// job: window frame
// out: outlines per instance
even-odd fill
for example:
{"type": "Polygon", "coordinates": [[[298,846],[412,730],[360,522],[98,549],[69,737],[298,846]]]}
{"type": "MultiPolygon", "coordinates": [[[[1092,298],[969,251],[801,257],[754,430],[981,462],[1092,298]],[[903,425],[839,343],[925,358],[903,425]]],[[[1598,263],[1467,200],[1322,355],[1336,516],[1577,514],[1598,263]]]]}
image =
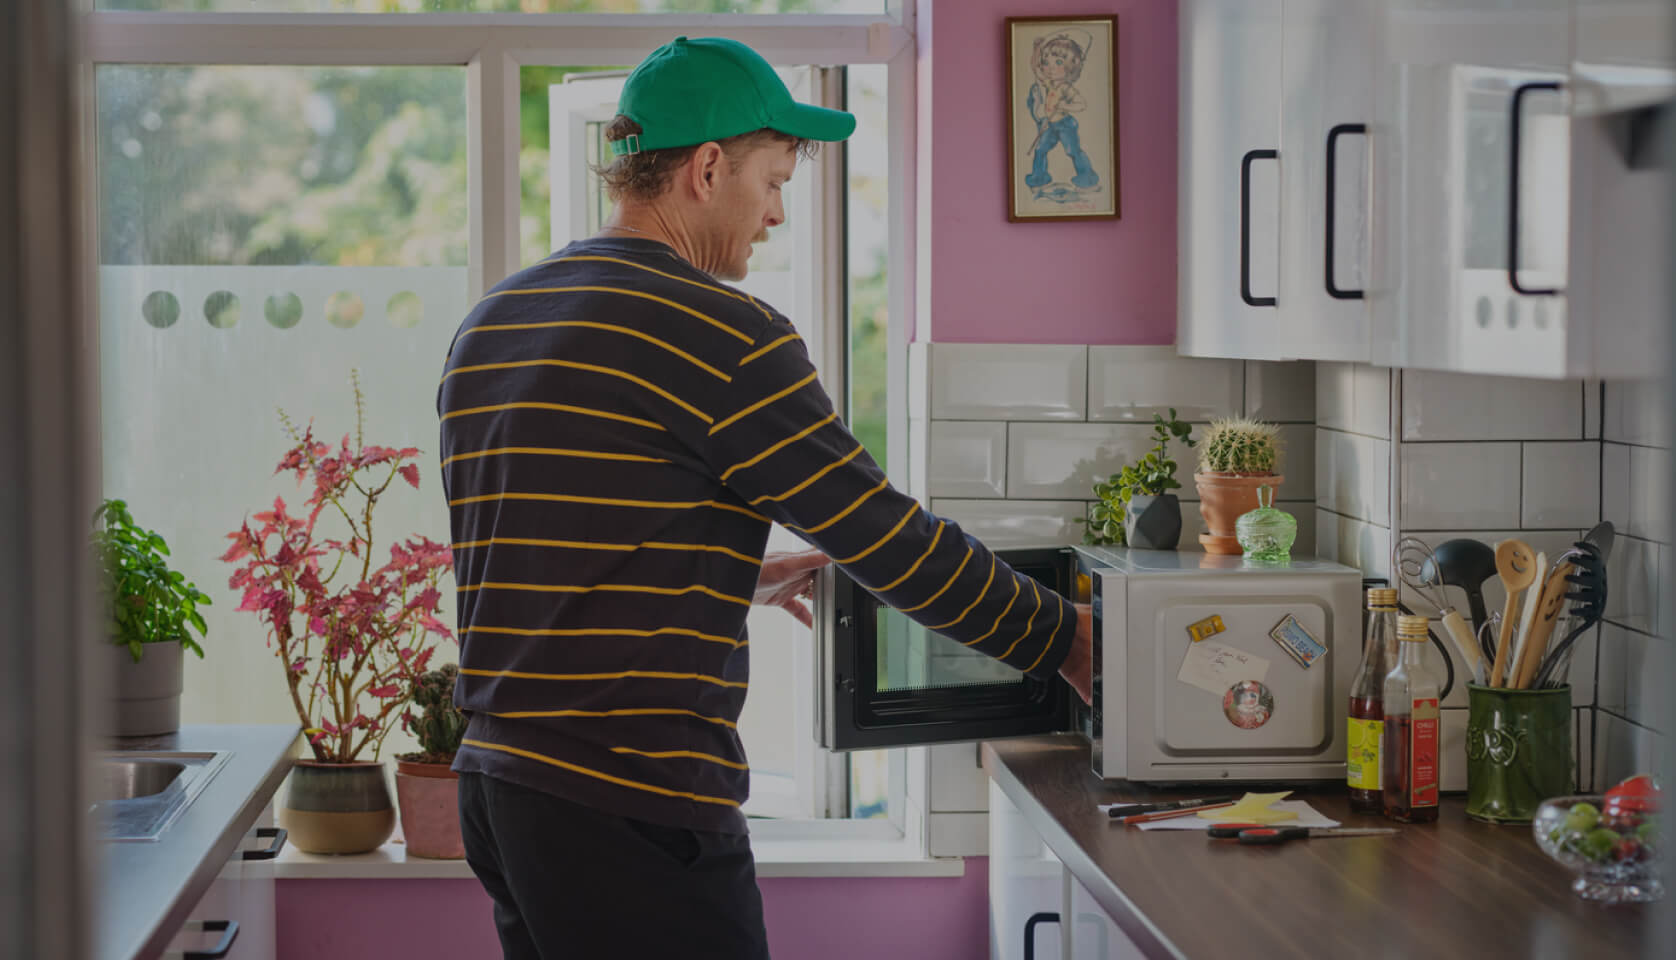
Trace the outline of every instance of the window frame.
{"type": "MultiPolygon", "coordinates": [[[[634,62],[675,35],[732,37],[750,45],[776,66],[881,64],[887,67],[889,154],[887,329],[888,466],[894,483],[908,489],[908,331],[914,329],[916,263],[915,152],[916,49],[913,0],[889,0],[881,14],[385,14],[185,13],[94,11],[83,14],[79,54],[88,91],[94,67],[116,64],[192,66],[465,66],[468,175],[468,302],[520,266],[519,78],[523,66],[608,66],[634,62]]],[[[797,820],[753,821],[753,834],[771,842],[893,840],[924,857],[928,784],[923,757],[900,749],[891,755],[889,821],[797,820]]],[[[799,772],[812,777],[817,810],[838,818],[848,813],[847,754],[820,752],[810,737],[816,770],[799,772]]],[[[82,105],[83,245],[89,263],[98,263],[98,196],[93,155],[95,106],[89,97],[82,105]]],[[[839,256],[824,257],[819,309],[842,318],[846,302],[845,239],[840,225],[826,241],[839,256]]],[[[824,324],[817,350],[830,384],[842,392],[847,381],[848,317],[845,322],[824,324]]],[[[819,163],[824,223],[838,223],[845,204],[842,162],[819,163]]],[[[822,71],[822,99],[843,98],[842,70],[822,71]]],[[[89,276],[88,303],[98,301],[89,276]]],[[[96,357],[97,336],[88,341],[96,357]]]]}

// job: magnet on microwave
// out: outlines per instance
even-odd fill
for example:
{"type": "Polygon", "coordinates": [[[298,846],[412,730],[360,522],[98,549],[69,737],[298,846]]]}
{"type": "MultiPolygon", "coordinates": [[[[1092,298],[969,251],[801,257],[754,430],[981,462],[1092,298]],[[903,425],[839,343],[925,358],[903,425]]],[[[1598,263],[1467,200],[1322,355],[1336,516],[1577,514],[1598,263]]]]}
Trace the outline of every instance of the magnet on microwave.
{"type": "Polygon", "coordinates": [[[1232,724],[1242,729],[1255,729],[1264,725],[1272,714],[1275,705],[1272,693],[1263,683],[1246,679],[1231,686],[1223,696],[1223,711],[1232,724]]]}
{"type": "Polygon", "coordinates": [[[1215,614],[1189,625],[1187,629],[1193,642],[1198,642],[1225,631],[1225,626],[1220,616],[1215,614]]]}
{"type": "Polygon", "coordinates": [[[1327,652],[1327,648],[1323,645],[1304,628],[1294,615],[1288,614],[1270,631],[1270,636],[1296,661],[1304,668],[1310,667],[1327,652]]]}

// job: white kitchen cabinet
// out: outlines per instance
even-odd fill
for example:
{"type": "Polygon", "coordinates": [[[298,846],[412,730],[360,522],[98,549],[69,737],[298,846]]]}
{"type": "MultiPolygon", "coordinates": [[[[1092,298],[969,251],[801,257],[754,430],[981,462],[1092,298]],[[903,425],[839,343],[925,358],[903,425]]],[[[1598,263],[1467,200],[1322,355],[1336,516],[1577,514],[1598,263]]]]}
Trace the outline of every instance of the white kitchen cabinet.
{"type": "Polygon", "coordinates": [[[1282,0],[1189,0],[1180,7],[1178,349],[1186,356],[1280,358],[1281,312],[1276,308],[1280,291],[1280,153],[1282,82],[1282,0]]]}
{"type": "Polygon", "coordinates": [[[1070,918],[1067,931],[1069,936],[1068,960],[1144,960],[1144,955],[1105,911],[1082,883],[1074,878],[1068,878],[1068,897],[1065,915],[1070,918]]]}
{"type": "Polygon", "coordinates": [[[164,953],[165,960],[189,960],[214,957],[229,960],[274,960],[277,956],[276,906],[272,857],[283,843],[281,832],[268,828],[252,832],[225,865],[164,953]],[[225,946],[224,952],[215,948],[225,946]]]}
{"type": "Polygon", "coordinates": [[[1362,295],[1369,252],[1368,173],[1372,32],[1368,0],[1191,0],[1181,6],[1179,316],[1178,348],[1184,355],[1265,359],[1368,360],[1368,315],[1362,295]]]}
{"type": "Polygon", "coordinates": [[[1663,354],[1658,342],[1666,271],[1668,166],[1655,162],[1649,112],[1633,110],[1670,96],[1669,1],[1608,3],[1603,0],[1381,0],[1374,86],[1375,254],[1370,288],[1375,362],[1396,366],[1554,378],[1650,376],[1657,373],[1663,354]]]}
{"type": "Polygon", "coordinates": [[[1057,960],[1065,955],[1067,944],[1060,920],[1065,904],[1065,884],[1068,879],[1064,867],[997,784],[989,782],[989,879],[990,953],[992,960],[1057,960]]]}

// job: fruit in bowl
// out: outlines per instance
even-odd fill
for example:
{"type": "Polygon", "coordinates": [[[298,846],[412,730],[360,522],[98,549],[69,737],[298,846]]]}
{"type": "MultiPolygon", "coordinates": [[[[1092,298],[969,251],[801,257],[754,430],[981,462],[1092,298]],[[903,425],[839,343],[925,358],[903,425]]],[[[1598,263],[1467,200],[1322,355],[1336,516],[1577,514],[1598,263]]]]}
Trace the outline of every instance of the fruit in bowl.
{"type": "Polygon", "coordinates": [[[1650,902],[1661,898],[1664,890],[1654,867],[1661,854],[1661,788],[1651,776],[1640,775],[1631,777],[1600,796],[1571,796],[1548,799],[1540,807],[1531,827],[1537,843],[1547,855],[1579,874],[1572,888],[1581,898],[1610,903],[1650,902]]]}

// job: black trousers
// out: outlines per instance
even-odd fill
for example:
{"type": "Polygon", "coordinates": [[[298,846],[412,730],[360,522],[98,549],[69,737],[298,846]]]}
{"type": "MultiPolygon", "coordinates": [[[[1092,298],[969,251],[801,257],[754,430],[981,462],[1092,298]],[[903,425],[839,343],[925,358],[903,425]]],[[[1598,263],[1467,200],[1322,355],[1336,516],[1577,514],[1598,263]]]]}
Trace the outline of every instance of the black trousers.
{"type": "Polygon", "coordinates": [[[506,960],[562,960],[688,958],[695,960],[769,960],[766,932],[748,837],[668,827],[611,815],[525,787],[473,772],[459,776],[459,805],[467,861],[494,902],[494,917],[506,960]]]}

